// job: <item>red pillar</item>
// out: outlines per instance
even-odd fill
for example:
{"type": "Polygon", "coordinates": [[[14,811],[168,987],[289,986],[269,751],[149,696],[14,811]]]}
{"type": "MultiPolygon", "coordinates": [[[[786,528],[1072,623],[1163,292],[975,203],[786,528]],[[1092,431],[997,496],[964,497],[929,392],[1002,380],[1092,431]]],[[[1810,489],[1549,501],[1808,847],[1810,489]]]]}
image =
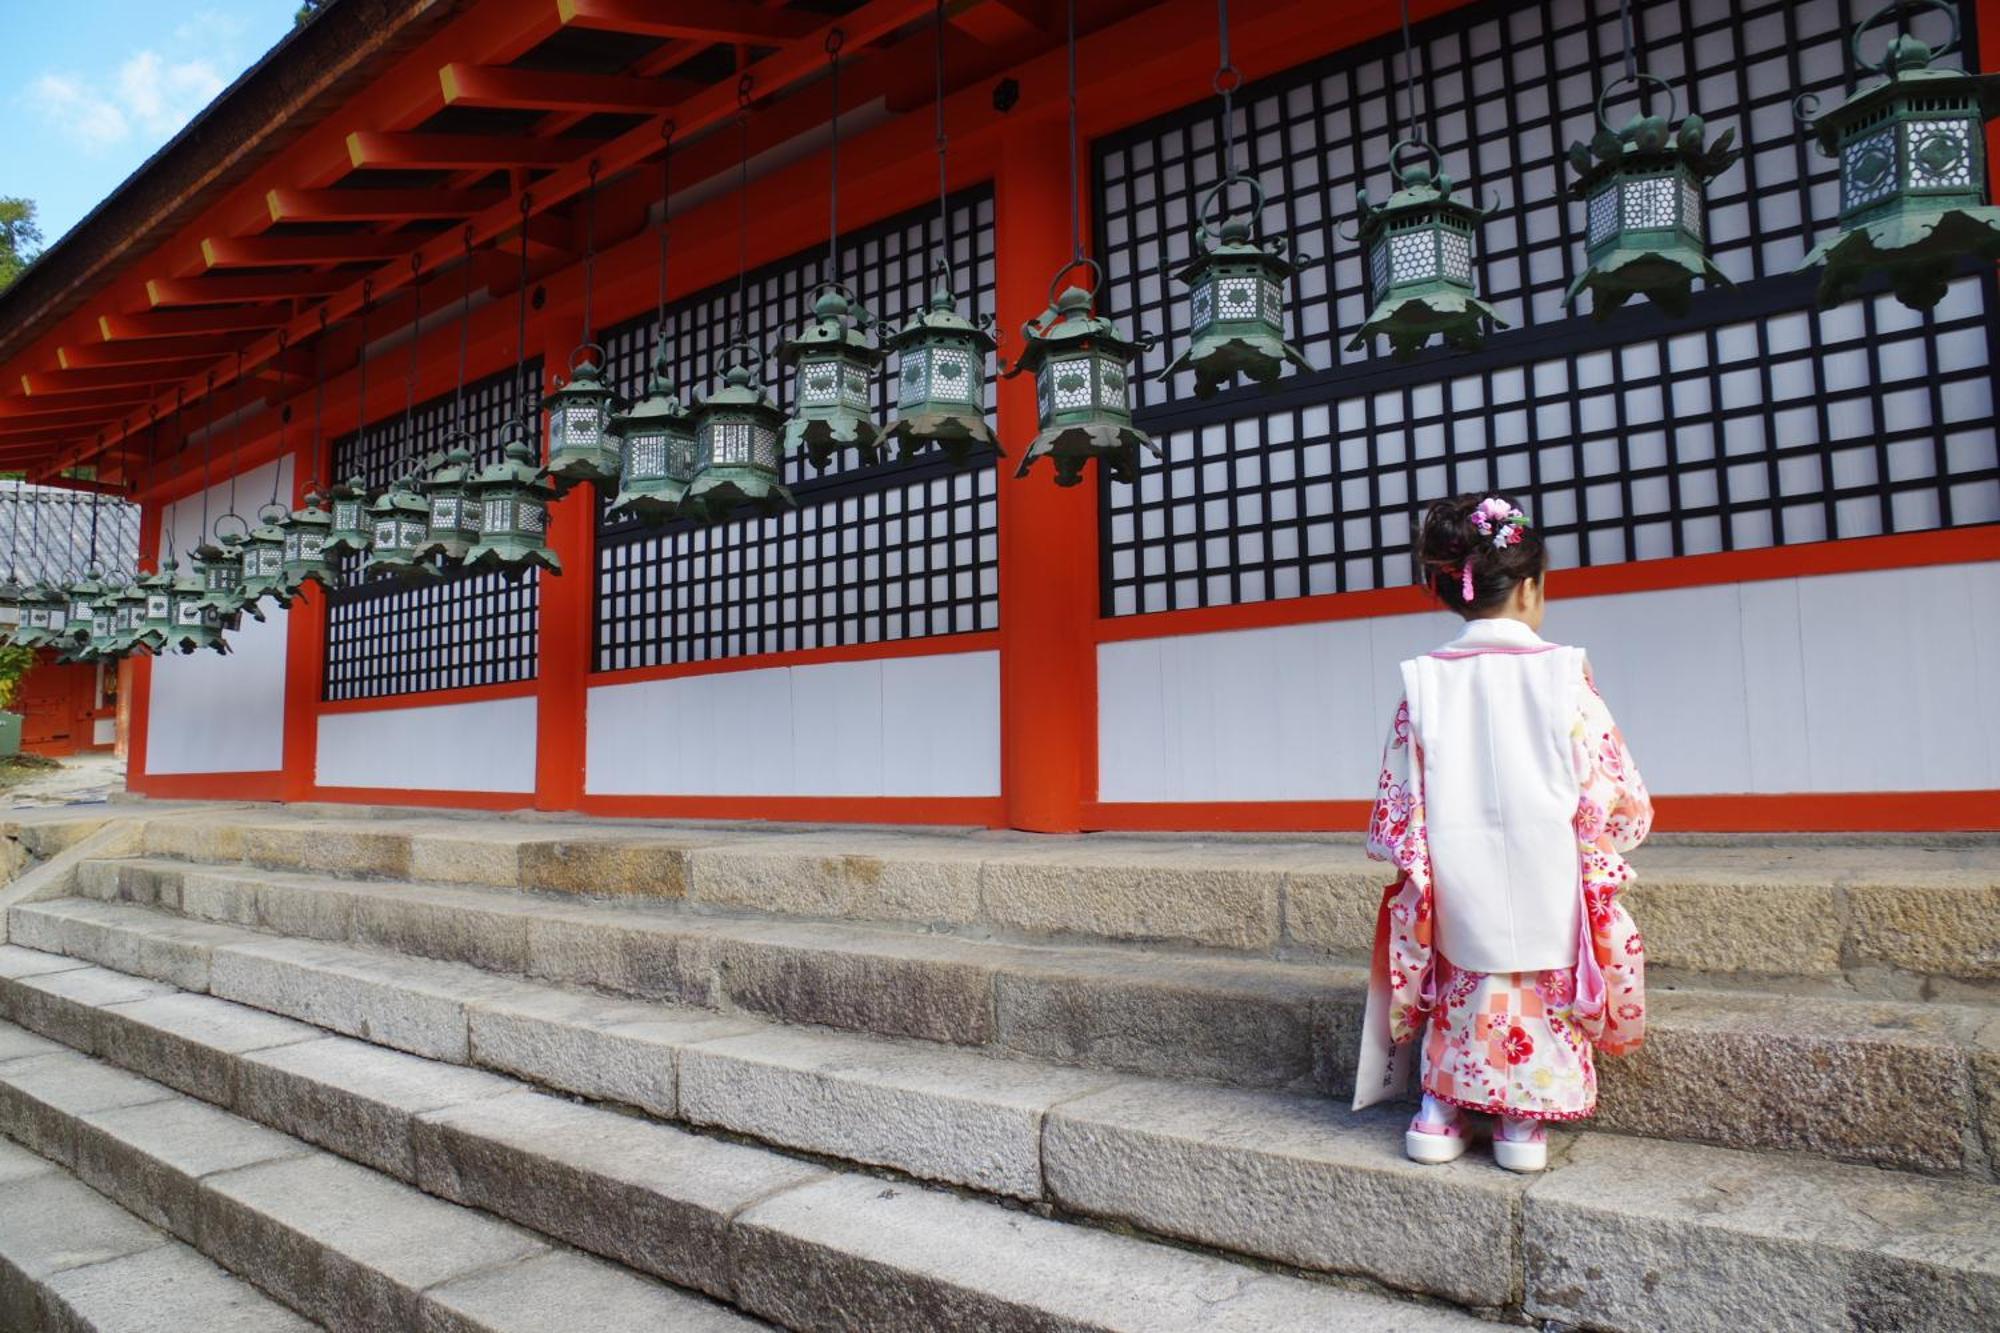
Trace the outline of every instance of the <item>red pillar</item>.
{"type": "MultiPolygon", "coordinates": [[[[1098,500],[1094,470],[1080,486],[1057,487],[1047,462],[1019,481],[1011,475],[1035,435],[1036,407],[1033,379],[1023,376],[1000,382],[998,423],[1010,457],[1002,461],[998,492],[999,528],[1001,782],[1007,821],[1011,827],[1044,832],[1077,832],[1096,793],[1097,686],[1095,628],[1098,610],[1098,500]]],[[[1005,356],[1019,356],[1019,325],[1048,305],[1050,280],[1070,256],[1067,146],[1062,121],[1013,126],[1005,141],[995,184],[997,300],[1005,356]]]]}
{"type": "MultiPolygon", "coordinates": [[[[596,489],[586,482],[550,506],[548,544],[560,560],[563,573],[540,579],[537,694],[537,752],[536,809],[573,811],[580,803],[584,788],[586,694],[594,627],[596,489]]],[[[542,320],[544,394],[555,387],[555,375],[566,372],[578,326],[575,318],[552,316],[542,320]]],[[[546,448],[538,435],[536,449],[546,448]]]]}
{"type": "MultiPolygon", "coordinates": [[[[289,802],[312,800],[316,786],[317,732],[318,709],[324,686],[327,604],[325,592],[316,585],[308,583],[286,612],[286,649],[283,746],[281,760],[280,799],[289,802]]],[[[324,486],[330,467],[330,441],[323,455],[316,455],[310,436],[291,452],[293,479],[291,503],[295,508],[303,504],[308,486],[324,486]]]]}
{"type": "MultiPolygon", "coordinates": [[[[146,769],[152,665],[150,656],[140,655],[131,659],[129,718],[130,731],[127,748],[127,786],[129,790],[143,792],[146,769]]],[[[163,517],[160,502],[142,502],[138,540],[138,570],[143,573],[156,572],[163,517]]]]}

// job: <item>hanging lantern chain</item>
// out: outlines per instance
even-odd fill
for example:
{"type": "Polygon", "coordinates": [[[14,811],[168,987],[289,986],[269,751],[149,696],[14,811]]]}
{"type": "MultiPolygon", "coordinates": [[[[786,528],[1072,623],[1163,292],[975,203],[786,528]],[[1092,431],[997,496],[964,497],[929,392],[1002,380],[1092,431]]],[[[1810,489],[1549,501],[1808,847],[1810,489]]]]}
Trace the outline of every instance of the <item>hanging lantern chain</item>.
{"type": "Polygon", "coordinates": [[[367,395],[368,338],[367,325],[369,306],[372,295],[372,280],[364,279],[362,301],[358,313],[360,346],[359,351],[357,413],[357,441],[365,444],[368,420],[367,395]]]}
{"type": "Polygon", "coordinates": [[[582,343],[587,347],[594,346],[593,296],[594,292],[594,253],[597,209],[596,190],[600,167],[598,159],[592,158],[588,165],[588,183],[585,199],[586,244],[583,267],[583,331],[582,343]]]}
{"type": "Polygon", "coordinates": [[[1416,59],[1410,21],[1408,0],[1400,0],[1401,33],[1403,42],[1405,131],[1403,139],[1428,144],[1432,138],[1419,120],[1428,120],[1428,107],[1426,103],[1426,114],[1420,118],[1417,108],[1418,100],[1418,84],[1415,67],[1416,59]]]}
{"type": "Polygon", "coordinates": [[[410,261],[412,277],[411,283],[414,306],[409,341],[410,345],[406,383],[406,395],[404,425],[404,460],[407,465],[415,465],[417,440],[414,413],[415,392],[418,375],[422,312],[421,278],[422,262],[420,254],[413,254],[410,261]]]}
{"type": "Polygon", "coordinates": [[[737,91],[739,107],[738,126],[739,135],[738,242],[738,270],[735,297],[734,331],[737,338],[747,336],[747,312],[746,295],[747,273],[747,202],[749,146],[748,125],[752,79],[746,74],[739,79],[737,91]]]}
{"type": "Polygon", "coordinates": [[[1639,71],[1633,23],[1630,6],[1630,0],[1620,0],[1620,14],[1624,53],[1624,73],[1627,80],[1636,80],[1639,71]]]}
{"type": "Polygon", "coordinates": [[[1079,159],[1078,95],[1076,21],[1076,0],[1066,0],[1068,132],[1070,219],[1073,248],[1070,267],[1074,268],[1085,260],[1082,234],[1079,159]]]}
{"type": "MultiPolygon", "coordinates": [[[[272,477],[272,492],[269,504],[275,506],[279,501],[279,485],[283,458],[287,456],[286,443],[291,410],[287,407],[281,410],[278,453],[273,462],[272,477]]],[[[282,361],[288,349],[289,338],[288,331],[281,328],[277,334],[279,360],[282,361]]]]}
{"type": "Polygon", "coordinates": [[[532,206],[532,196],[523,193],[520,205],[519,285],[517,295],[517,360],[514,381],[514,406],[517,419],[525,423],[527,412],[525,393],[525,358],[528,286],[528,224],[532,206]]]}
{"type": "Polygon", "coordinates": [[[202,496],[202,513],[201,530],[204,542],[210,534],[209,505],[209,483],[212,452],[214,420],[214,394],[215,380],[214,373],[210,370],[207,380],[207,393],[204,398],[204,411],[205,419],[201,474],[202,496]]]}
{"type": "Polygon", "coordinates": [[[948,141],[945,123],[945,0],[937,0],[934,13],[935,50],[934,57],[935,95],[935,145],[937,164],[941,255],[937,265],[949,287],[951,279],[949,212],[947,204],[947,163],[948,141]]]}
{"type": "Polygon", "coordinates": [[[464,432],[464,390],[468,353],[470,303],[473,262],[473,229],[468,226],[463,233],[464,259],[462,267],[461,312],[456,380],[454,395],[454,427],[457,432],[464,432]]]}
{"type": "Polygon", "coordinates": [[[1219,63],[1212,84],[1222,101],[1221,133],[1219,146],[1222,166],[1222,180],[1227,181],[1238,179],[1239,173],[1236,152],[1236,126],[1234,95],[1243,83],[1241,72],[1233,65],[1231,53],[1228,0],[1218,0],[1219,63]]]}
{"type": "Polygon", "coordinates": [[[837,27],[829,31],[825,40],[825,49],[829,55],[832,111],[830,122],[829,161],[830,165],[828,262],[825,280],[830,283],[838,282],[840,273],[839,254],[839,171],[840,65],[839,54],[844,44],[844,33],[837,27]]]}
{"type": "Polygon", "coordinates": [[[323,456],[323,413],[325,398],[325,365],[327,345],[327,310],[322,306],[319,311],[321,337],[315,342],[315,389],[312,437],[312,475],[309,479],[315,489],[319,482],[318,472],[323,456]]]}
{"type": "MultiPolygon", "coordinates": [[[[223,517],[234,516],[240,518],[235,509],[237,494],[238,475],[240,471],[245,409],[240,403],[235,416],[233,432],[233,441],[230,457],[230,495],[228,512],[216,520],[219,529],[223,517]]],[[[240,347],[236,353],[237,371],[235,382],[240,387],[244,381],[244,352],[240,347]]]]}
{"type": "Polygon", "coordinates": [[[667,274],[669,242],[668,214],[670,203],[672,141],[675,125],[671,119],[662,123],[661,133],[665,144],[660,161],[660,189],[661,209],[660,222],[657,232],[656,329],[663,338],[666,321],[667,274]]]}

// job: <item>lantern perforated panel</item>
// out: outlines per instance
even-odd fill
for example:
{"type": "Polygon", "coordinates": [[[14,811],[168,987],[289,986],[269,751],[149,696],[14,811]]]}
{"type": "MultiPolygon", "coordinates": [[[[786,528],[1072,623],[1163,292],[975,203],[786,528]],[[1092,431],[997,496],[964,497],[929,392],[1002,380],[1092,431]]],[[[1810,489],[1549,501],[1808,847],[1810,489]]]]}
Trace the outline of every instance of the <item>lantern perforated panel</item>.
{"type": "MultiPolygon", "coordinates": [[[[408,587],[386,574],[370,574],[360,560],[349,558],[341,572],[346,584],[329,594],[324,693],[326,700],[357,699],[532,680],[537,672],[538,576],[532,572],[515,584],[499,573],[455,572],[434,583],[408,587]]],[[[358,473],[376,490],[404,471],[411,453],[400,414],[376,423],[371,432],[336,438],[332,450],[334,476],[344,479],[358,473]]],[[[511,369],[466,386],[464,419],[479,466],[501,457],[501,429],[514,413],[514,381],[511,369]]],[[[454,396],[448,393],[418,405],[413,416],[418,456],[436,455],[456,423],[454,396]]],[[[540,363],[530,363],[524,382],[529,403],[537,402],[540,391],[540,363]]]]}
{"type": "MultiPolygon", "coordinates": [[[[1836,101],[1846,84],[1844,33],[1860,11],[1841,0],[1653,0],[1632,6],[1648,67],[1692,90],[1696,110],[1752,140],[1743,160],[1710,187],[1705,229],[1736,290],[1699,292],[1685,321],[1633,307],[1600,324],[1561,305],[1597,219],[1564,193],[1570,176],[1556,154],[1589,131],[1595,90],[1623,68],[1616,7],[1569,0],[1474,6],[1415,29],[1447,169],[1504,204],[1481,228],[1475,270],[1485,296],[1516,329],[1494,333],[1482,351],[1394,362],[1385,346],[1349,353],[1340,346],[1364,317],[1367,281],[1356,245],[1331,234],[1363,181],[1380,196],[1392,137],[1387,77],[1400,63],[1400,38],[1372,43],[1249,87],[1238,99],[1249,129],[1244,148],[1271,198],[1268,226],[1290,228],[1300,248],[1332,259],[1299,275],[1291,329],[1317,372],[1199,403],[1186,382],[1143,381],[1138,419],[1163,442],[1166,464],[1147,459],[1137,487],[1104,483],[1103,608],[1120,615],[1407,584],[1412,523],[1431,498],[1486,486],[1517,491],[1549,535],[1557,564],[1596,564],[2000,521],[1994,409],[1995,296],[1991,277],[1965,277],[1928,318],[1882,296],[1821,313],[1812,308],[1817,275],[1790,272],[1838,214],[1837,165],[1811,148],[1791,117],[1791,97],[1804,88],[1836,101]]],[[[1216,174],[1216,111],[1206,102],[1097,144],[1099,238],[1115,311],[1138,327],[1170,329],[1146,367],[1177,355],[1187,336],[1184,289],[1164,277],[1186,257],[1187,209],[1216,174]]]]}
{"type": "MultiPolygon", "coordinates": [[[[707,529],[679,523],[660,530],[631,524],[603,528],[599,536],[596,670],[609,670],[991,629],[998,625],[996,475],[990,458],[956,474],[938,457],[866,467],[848,450],[822,473],[800,456],[786,459],[785,475],[800,508],[776,517],[745,517],[707,529]]],[[[993,196],[989,185],[951,196],[947,239],[935,207],[914,210],[842,238],[844,279],[891,330],[929,296],[932,258],[948,239],[963,311],[977,315],[994,309],[993,196]]],[[[747,326],[758,345],[768,351],[800,325],[826,256],[813,249],[755,271],[746,285],[747,326]]],[[[720,346],[736,289],[733,279],[669,305],[668,325],[678,385],[685,399],[712,385],[709,358],[720,346]]],[[[654,321],[650,315],[606,333],[610,380],[628,397],[640,390],[653,353],[654,321]]],[[[885,422],[892,414],[896,382],[893,356],[871,390],[875,412],[885,422]]],[[[785,407],[791,374],[782,374],[772,396],[785,407]]],[[[986,397],[992,410],[995,367],[989,366],[986,397]]]]}

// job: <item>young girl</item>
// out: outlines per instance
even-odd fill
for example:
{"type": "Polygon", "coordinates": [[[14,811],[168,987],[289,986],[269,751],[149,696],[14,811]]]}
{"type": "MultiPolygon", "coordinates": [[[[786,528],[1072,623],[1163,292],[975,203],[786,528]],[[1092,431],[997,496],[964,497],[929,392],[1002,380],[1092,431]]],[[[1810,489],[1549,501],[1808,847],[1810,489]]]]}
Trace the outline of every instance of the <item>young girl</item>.
{"type": "Polygon", "coordinates": [[[1546,548],[1526,516],[1503,495],[1467,495],[1430,506],[1415,551],[1424,581],[1466,624],[1452,643],[1401,665],[1404,692],[1386,745],[1367,851],[1399,868],[1380,912],[1356,1108],[1395,1094],[1408,1076],[1407,1044],[1420,1038],[1422,1103],[1406,1134],[1406,1152],[1419,1163],[1451,1162],[1467,1147],[1466,1111],[1499,1116],[1493,1147],[1499,1166],[1537,1172],[1546,1166],[1545,1121],[1588,1117],[1597,1100],[1593,1048],[1617,1055],[1635,1048],[1643,1037],[1643,956],[1640,935],[1615,894],[1633,875],[1621,856],[1645,838],[1652,817],[1648,795],[1622,738],[1595,687],[1583,651],[1542,641],[1546,548]]]}

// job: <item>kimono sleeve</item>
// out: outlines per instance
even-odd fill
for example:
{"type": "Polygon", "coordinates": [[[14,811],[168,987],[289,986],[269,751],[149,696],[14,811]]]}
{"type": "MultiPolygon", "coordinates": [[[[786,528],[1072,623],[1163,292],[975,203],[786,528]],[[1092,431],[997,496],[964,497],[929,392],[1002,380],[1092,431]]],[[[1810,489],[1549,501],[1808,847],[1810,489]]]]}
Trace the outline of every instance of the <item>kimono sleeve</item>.
{"type": "Polygon", "coordinates": [[[1378,928],[1378,947],[1374,965],[1383,988],[1390,1042],[1400,1044],[1420,1033],[1431,1005],[1431,982],[1434,959],[1432,935],[1432,888],[1422,796],[1421,754],[1411,732],[1407,699],[1399,704],[1385,746],[1368,836],[1368,856],[1397,866],[1398,879],[1385,890],[1378,928]]]}
{"type": "Polygon", "coordinates": [[[1586,661],[1577,721],[1572,734],[1573,762],[1580,789],[1579,830],[1585,840],[1608,852],[1623,853],[1638,847],[1650,831],[1653,812],[1649,794],[1625,740],[1596,686],[1586,661]]]}

